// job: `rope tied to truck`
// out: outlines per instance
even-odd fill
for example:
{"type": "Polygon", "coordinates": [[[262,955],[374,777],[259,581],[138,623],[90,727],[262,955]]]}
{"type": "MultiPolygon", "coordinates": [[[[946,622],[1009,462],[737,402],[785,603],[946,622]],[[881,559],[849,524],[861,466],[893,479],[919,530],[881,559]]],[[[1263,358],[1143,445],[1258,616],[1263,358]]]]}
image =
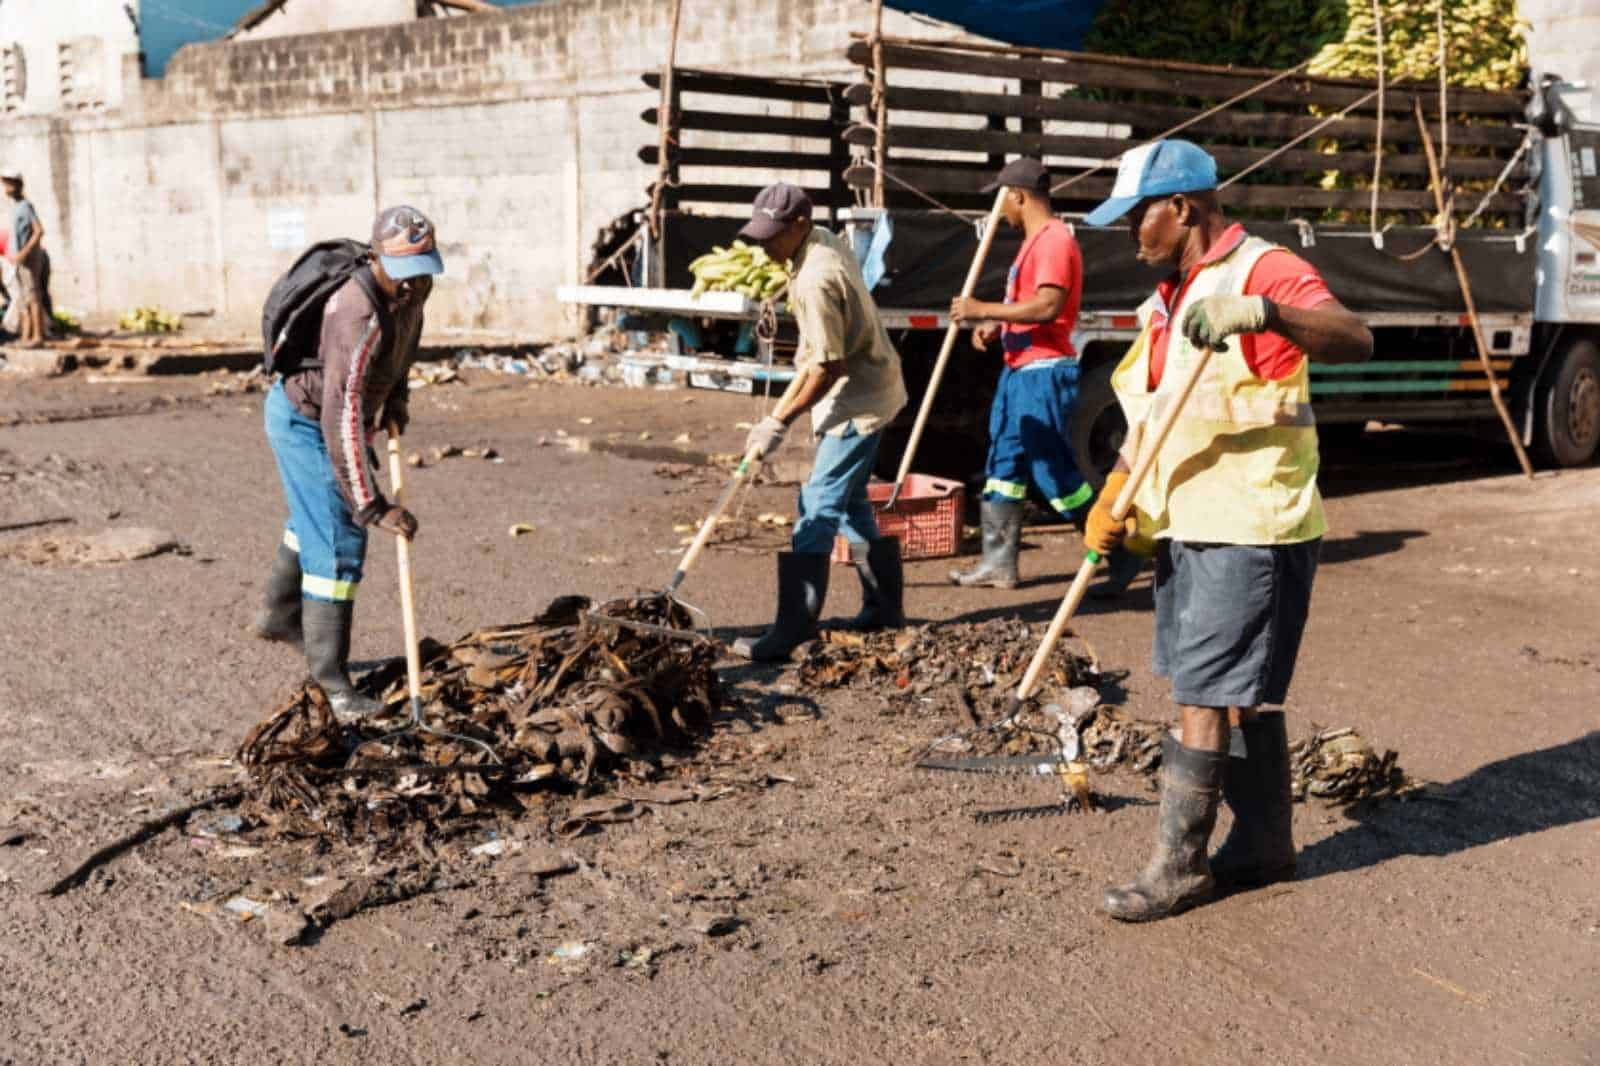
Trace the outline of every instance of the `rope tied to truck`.
{"type": "Polygon", "coordinates": [[[1384,50],[1384,31],[1381,8],[1381,0],[1372,0],[1375,31],[1376,79],[1378,92],[1373,173],[1370,192],[1369,231],[1374,248],[1381,251],[1383,247],[1383,231],[1378,228],[1377,222],[1384,142],[1386,73],[1384,50]]]}
{"type": "Polygon", "coordinates": [[[1053,195],[1102,170],[1118,164],[1127,153],[1168,138],[1233,106],[1308,68],[1316,57],[1311,57],[1296,66],[1285,70],[1202,112],[1131,149],[1108,159],[1102,160],[1092,167],[1054,185],[1049,192],[1053,195]]]}

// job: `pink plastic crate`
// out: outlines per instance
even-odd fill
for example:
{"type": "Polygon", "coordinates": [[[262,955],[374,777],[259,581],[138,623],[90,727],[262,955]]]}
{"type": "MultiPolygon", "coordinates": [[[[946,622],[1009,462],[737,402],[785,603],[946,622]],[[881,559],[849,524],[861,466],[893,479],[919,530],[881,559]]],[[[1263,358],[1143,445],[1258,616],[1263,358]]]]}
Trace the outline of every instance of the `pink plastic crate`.
{"type": "MultiPolygon", "coordinates": [[[[901,543],[902,558],[908,560],[949,557],[957,554],[961,543],[964,506],[964,485],[958,481],[911,473],[907,478],[893,509],[887,512],[879,511],[877,517],[881,535],[897,537],[901,543]]],[[[875,507],[887,502],[893,493],[893,483],[874,481],[868,485],[868,497],[875,507]]],[[[849,542],[842,535],[836,538],[832,558],[835,563],[846,564],[851,561],[849,542]]]]}

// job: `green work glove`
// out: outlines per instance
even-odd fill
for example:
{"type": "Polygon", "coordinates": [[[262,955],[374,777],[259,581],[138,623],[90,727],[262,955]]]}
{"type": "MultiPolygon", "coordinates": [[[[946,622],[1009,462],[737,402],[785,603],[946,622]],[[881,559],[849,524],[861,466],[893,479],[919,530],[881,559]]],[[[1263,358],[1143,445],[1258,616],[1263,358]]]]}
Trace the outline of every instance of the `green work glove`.
{"type": "Polygon", "coordinates": [[[1268,324],[1272,304],[1263,296],[1212,295],[1199,300],[1187,311],[1181,326],[1184,335],[1192,345],[1201,348],[1220,349],[1229,336],[1261,332],[1268,324]]]}

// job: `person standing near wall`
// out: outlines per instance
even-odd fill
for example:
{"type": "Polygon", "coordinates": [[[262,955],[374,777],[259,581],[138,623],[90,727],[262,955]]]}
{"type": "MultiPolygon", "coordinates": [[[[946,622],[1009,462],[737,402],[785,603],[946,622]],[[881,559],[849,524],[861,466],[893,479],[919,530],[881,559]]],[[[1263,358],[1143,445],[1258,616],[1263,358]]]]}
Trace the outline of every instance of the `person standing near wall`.
{"type": "Polygon", "coordinates": [[[23,176],[18,172],[12,171],[0,175],[6,196],[11,201],[10,224],[10,245],[15,266],[16,291],[10,295],[19,303],[18,329],[20,347],[37,347],[42,343],[45,333],[41,272],[42,250],[41,246],[45,228],[33,206],[25,197],[23,176]]]}
{"type": "Polygon", "coordinates": [[[268,394],[265,409],[266,429],[290,511],[254,630],[262,639],[302,644],[311,678],[320,686],[337,718],[348,723],[381,711],[380,703],[356,691],[348,673],[355,593],[362,578],[369,526],[411,539],[419,523],[409,511],[386,500],[379,486],[368,442],[392,423],[403,433],[408,423],[408,370],[416,357],[433,276],[444,271],[432,223],[415,208],[401,206],[382,211],[372,226],[370,260],[324,304],[316,360],[280,378],[268,394]]]}

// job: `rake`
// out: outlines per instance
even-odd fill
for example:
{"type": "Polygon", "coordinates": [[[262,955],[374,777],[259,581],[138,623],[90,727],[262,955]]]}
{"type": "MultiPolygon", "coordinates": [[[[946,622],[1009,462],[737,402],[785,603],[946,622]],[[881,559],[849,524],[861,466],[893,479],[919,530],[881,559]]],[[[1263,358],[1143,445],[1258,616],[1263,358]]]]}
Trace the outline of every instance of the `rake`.
{"type": "MultiPolygon", "coordinates": [[[[1015,693],[1011,696],[1004,713],[995,722],[979,728],[978,732],[992,732],[1007,728],[1017,720],[1027,702],[1034,694],[1056,647],[1081,603],[1102,557],[1089,548],[1076,576],[1060,604],[1015,693]]],[[[1136,459],[1128,479],[1113,505],[1112,516],[1119,523],[1124,521],[1132,509],[1133,501],[1200,378],[1218,349],[1206,349],[1195,361],[1180,384],[1179,389],[1152,430],[1135,442],[1136,459]]],[[[955,737],[944,737],[930,745],[923,757],[931,753],[935,747],[955,737]]]]}
{"type": "MultiPolygon", "coordinates": [[[[437,729],[426,722],[421,695],[421,666],[416,617],[410,542],[406,536],[397,536],[396,540],[409,692],[409,720],[402,728],[357,745],[347,760],[347,766],[352,766],[362,749],[405,735],[418,732],[482,749],[493,764],[499,765],[501,761],[490,745],[478,739],[437,729]]],[[[388,436],[387,447],[392,494],[396,506],[402,505],[404,485],[399,429],[391,422],[387,429],[388,436]]]]}
{"type": "MultiPolygon", "coordinates": [[[[907,479],[947,365],[961,330],[960,324],[953,320],[949,324],[903,454],[891,495],[880,510],[886,511],[892,510],[907,479]]],[[[999,225],[1007,189],[1001,188],[997,192],[978,246],[960,294],[962,298],[970,298],[976,287],[999,225]]]]}

